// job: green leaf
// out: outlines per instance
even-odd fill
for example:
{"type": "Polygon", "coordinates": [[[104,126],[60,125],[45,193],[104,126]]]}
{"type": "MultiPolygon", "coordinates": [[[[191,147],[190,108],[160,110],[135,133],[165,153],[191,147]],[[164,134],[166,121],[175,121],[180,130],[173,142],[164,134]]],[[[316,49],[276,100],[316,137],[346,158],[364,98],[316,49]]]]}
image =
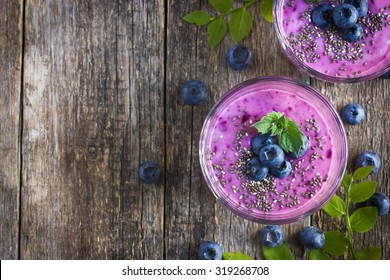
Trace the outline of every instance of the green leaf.
{"type": "Polygon", "coordinates": [[[346,250],[348,246],[348,241],[342,233],[338,231],[326,231],[325,233],[324,231],[325,239],[325,243],[323,247],[322,246],[322,250],[332,255],[337,256],[342,255],[346,250]]]}
{"type": "Polygon", "coordinates": [[[194,23],[199,26],[209,23],[210,19],[209,14],[206,12],[200,11],[196,11],[188,14],[183,17],[184,20],[190,23],[194,23]]]}
{"type": "Polygon", "coordinates": [[[271,128],[273,125],[275,123],[284,115],[278,112],[272,112],[270,113],[269,113],[265,116],[258,122],[253,125],[260,133],[270,133],[271,128]]]}
{"type": "Polygon", "coordinates": [[[350,174],[346,171],[345,171],[341,184],[342,187],[346,187],[350,185],[351,183],[351,178],[350,174]]]}
{"type": "Polygon", "coordinates": [[[319,249],[317,250],[310,250],[309,256],[309,260],[331,260],[331,259],[326,253],[322,252],[323,251],[319,249]]]}
{"type": "Polygon", "coordinates": [[[337,218],[345,214],[345,209],[346,207],[345,202],[338,196],[336,195],[335,194],[323,208],[323,210],[331,216],[337,218]]]}
{"type": "Polygon", "coordinates": [[[225,36],[227,32],[227,25],[226,21],[222,18],[219,18],[209,24],[208,27],[207,31],[208,35],[208,43],[211,48],[213,48],[217,46],[225,36]]]}
{"type": "Polygon", "coordinates": [[[252,260],[254,259],[250,256],[249,255],[237,252],[224,252],[223,255],[223,260],[252,260]]]}
{"type": "Polygon", "coordinates": [[[370,173],[373,170],[374,166],[364,166],[366,167],[361,167],[356,170],[355,171],[353,174],[353,179],[356,180],[360,180],[366,178],[370,173]]]}
{"type": "Polygon", "coordinates": [[[364,207],[358,209],[351,215],[350,220],[352,230],[359,233],[363,233],[369,231],[375,224],[378,216],[378,212],[376,207],[364,207]]]}
{"type": "Polygon", "coordinates": [[[225,13],[232,9],[233,7],[233,0],[210,0],[210,3],[218,12],[225,13]]]}
{"type": "Polygon", "coordinates": [[[359,260],[381,260],[382,256],[382,251],[381,247],[375,246],[369,246],[365,248],[364,248],[358,252],[357,251],[356,258],[359,260]]]}
{"type": "Polygon", "coordinates": [[[260,12],[263,17],[269,22],[273,22],[273,1],[275,0],[262,0],[260,4],[260,12]]]}
{"type": "Polygon", "coordinates": [[[250,31],[252,27],[252,15],[245,9],[243,8],[231,14],[230,21],[229,23],[230,33],[232,37],[234,42],[237,43],[239,42],[247,36],[250,31]]]}
{"type": "Polygon", "coordinates": [[[258,129],[259,133],[269,133],[273,136],[279,136],[279,144],[285,152],[293,152],[298,155],[300,149],[303,144],[303,139],[302,141],[303,134],[300,130],[300,128],[297,123],[296,123],[289,118],[286,118],[282,113],[278,112],[271,112],[262,118],[260,122],[255,123],[253,126],[258,129]]]}
{"type": "Polygon", "coordinates": [[[281,148],[287,152],[292,152],[296,154],[296,156],[299,152],[299,151],[303,144],[303,140],[302,138],[303,134],[300,130],[300,127],[295,122],[288,118],[285,118],[288,120],[287,125],[287,126],[284,130],[284,132],[280,135],[282,139],[281,138],[280,144],[281,148]]]}
{"type": "Polygon", "coordinates": [[[278,246],[277,247],[271,248],[264,246],[262,246],[264,257],[267,260],[294,260],[293,255],[291,251],[285,244],[282,244],[278,246]]]}
{"type": "Polygon", "coordinates": [[[365,182],[361,182],[355,185],[351,188],[350,197],[351,201],[355,202],[356,203],[362,202],[367,200],[374,194],[377,184],[375,181],[367,181],[365,182]]]}

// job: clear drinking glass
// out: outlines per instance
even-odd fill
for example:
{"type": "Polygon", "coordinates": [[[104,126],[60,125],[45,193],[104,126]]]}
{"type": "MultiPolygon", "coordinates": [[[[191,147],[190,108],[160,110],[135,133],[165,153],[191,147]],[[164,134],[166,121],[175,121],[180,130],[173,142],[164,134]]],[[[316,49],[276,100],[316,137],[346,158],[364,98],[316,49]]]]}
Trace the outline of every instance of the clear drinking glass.
{"type": "MultiPolygon", "coordinates": [[[[201,132],[199,153],[201,167],[203,174],[208,186],[217,199],[220,202],[238,216],[253,221],[265,224],[281,224],[294,222],[307,216],[321,209],[337,190],[341,182],[346,167],[347,159],[347,144],[346,135],[341,120],[333,107],[327,99],[319,92],[310,86],[286,77],[269,76],[271,77],[259,77],[242,83],[234,87],[222,96],[213,107],[206,118],[201,132]],[[328,177],[317,194],[309,200],[299,207],[289,209],[288,211],[280,212],[276,211],[270,212],[257,211],[249,210],[236,200],[232,199],[231,192],[221,183],[210,155],[212,153],[211,148],[215,143],[215,133],[216,129],[221,129],[221,117],[228,112],[228,106],[237,100],[245,100],[255,96],[258,100],[255,106],[267,106],[268,102],[266,96],[268,91],[275,91],[279,92],[280,101],[286,98],[297,98],[314,107],[327,125],[328,133],[332,143],[332,154],[328,177]]],[[[225,138],[228,137],[229,130],[225,130],[225,138]]],[[[248,142],[243,144],[249,146],[248,142]]],[[[231,174],[228,176],[235,176],[235,174],[231,174]]],[[[231,133],[237,133],[232,130],[231,133]]]]}

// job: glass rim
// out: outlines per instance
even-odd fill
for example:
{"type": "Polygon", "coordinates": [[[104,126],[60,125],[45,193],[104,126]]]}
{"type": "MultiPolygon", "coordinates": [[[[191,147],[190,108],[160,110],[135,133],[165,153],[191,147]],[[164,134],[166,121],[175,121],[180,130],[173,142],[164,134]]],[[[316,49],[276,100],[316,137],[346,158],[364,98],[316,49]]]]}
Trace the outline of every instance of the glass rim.
{"type": "Polygon", "coordinates": [[[205,120],[201,131],[199,143],[199,158],[203,176],[209,188],[218,201],[230,210],[236,215],[251,221],[263,224],[285,224],[295,222],[316,212],[323,207],[336,192],[340,186],[347,164],[348,153],[347,144],[347,140],[345,130],[341,120],[335,109],[327,98],[322,94],[311,86],[287,77],[281,76],[264,76],[251,79],[243,82],[235,86],[229,90],[220,98],[217,101],[209,112],[205,120]],[[340,146],[341,154],[338,173],[334,182],[327,188],[327,192],[323,194],[319,197],[320,201],[314,200],[303,207],[280,214],[261,212],[254,213],[244,207],[240,207],[237,203],[230,203],[226,193],[224,194],[218,186],[219,183],[213,182],[213,175],[208,173],[206,154],[206,144],[208,144],[207,137],[207,132],[210,128],[210,124],[213,117],[219,108],[232,96],[242,89],[250,85],[265,82],[275,82],[293,85],[301,87],[306,92],[303,94],[313,94],[316,99],[326,106],[335,122],[336,126],[335,130],[342,139],[340,146]]]}

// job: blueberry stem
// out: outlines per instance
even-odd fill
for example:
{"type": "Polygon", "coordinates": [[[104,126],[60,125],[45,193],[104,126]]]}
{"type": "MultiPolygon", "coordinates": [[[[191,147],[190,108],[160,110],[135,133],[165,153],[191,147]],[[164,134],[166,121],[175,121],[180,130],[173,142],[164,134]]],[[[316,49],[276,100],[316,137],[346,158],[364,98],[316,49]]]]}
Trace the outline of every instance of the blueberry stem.
{"type": "Polygon", "coordinates": [[[242,9],[246,10],[245,9],[250,6],[256,2],[258,2],[258,0],[251,0],[247,2],[246,3],[244,6],[238,8],[232,9],[216,17],[211,18],[210,21],[210,22],[214,22],[213,21],[218,19],[222,17],[222,18],[230,14],[240,10],[242,9]]]}
{"type": "Polygon", "coordinates": [[[352,229],[351,226],[349,213],[350,199],[350,192],[353,182],[353,178],[351,178],[351,181],[347,189],[346,196],[346,207],[345,212],[346,222],[348,234],[348,239],[349,245],[348,243],[350,253],[353,260],[356,260],[355,255],[353,243],[352,229]]]}

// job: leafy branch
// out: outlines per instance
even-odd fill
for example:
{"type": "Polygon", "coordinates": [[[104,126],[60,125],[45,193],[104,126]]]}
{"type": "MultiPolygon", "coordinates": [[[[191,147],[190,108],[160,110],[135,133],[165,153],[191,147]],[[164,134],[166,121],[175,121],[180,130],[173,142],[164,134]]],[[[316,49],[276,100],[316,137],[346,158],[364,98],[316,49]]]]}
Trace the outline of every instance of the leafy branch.
{"type": "MultiPolygon", "coordinates": [[[[242,6],[234,7],[234,0],[209,0],[209,2],[219,15],[211,17],[210,14],[204,11],[195,11],[188,14],[183,17],[186,22],[195,24],[198,26],[208,25],[207,29],[208,37],[208,43],[211,48],[216,47],[223,39],[226,35],[228,30],[228,20],[230,34],[234,42],[238,43],[247,37],[252,28],[253,20],[253,16],[247,9],[254,4],[259,2],[259,0],[251,0],[243,1],[242,6]]],[[[272,14],[273,0],[261,0],[260,5],[260,10],[261,14],[266,20],[271,22],[273,21],[272,14]]]]}
{"type": "Polygon", "coordinates": [[[372,166],[358,168],[352,175],[346,172],[341,183],[341,187],[345,188],[345,200],[335,194],[328,203],[324,206],[323,210],[331,216],[337,218],[344,216],[347,230],[346,236],[339,231],[330,231],[324,232],[325,236],[325,243],[322,249],[312,255],[311,251],[309,255],[309,259],[330,259],[328,255],[338,256],[343,255],[348,248],[349,254],[351,259],[373,259],[377,260],[381,259],[381,248],[377,246],[370,246],[363,249],[356,253],[353,241],[353,232],[362,233],[369,231],[376,223],[378,215],[378,211],[376,207],[363,207],[358,209],[351,214],[349,210],[352,203],[359,203],[364,202],[370,198],[374,193],[376,188],[377,183],[373,181],[360,181],[367,177],[374,167],[372,166]],[[321,254],[321,258],[316,254],[321,254]],[[361,182],[355,183],[357,181],[361,182]]]}

